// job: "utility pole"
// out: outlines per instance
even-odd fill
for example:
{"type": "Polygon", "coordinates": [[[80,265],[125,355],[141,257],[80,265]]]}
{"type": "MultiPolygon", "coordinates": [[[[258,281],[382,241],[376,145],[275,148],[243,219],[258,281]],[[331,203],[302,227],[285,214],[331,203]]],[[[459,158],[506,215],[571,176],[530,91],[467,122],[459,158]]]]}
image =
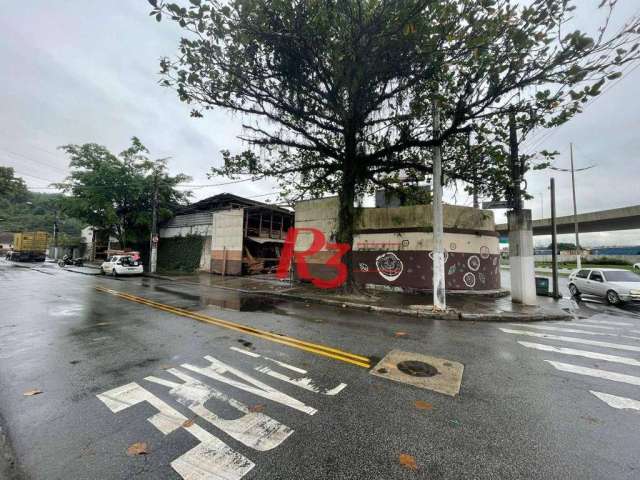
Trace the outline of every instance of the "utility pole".
{"type": "Polygon", "coordinates": [[[467,160],[472,166],[473,184],[472,182],[472,186],[473,208],[478,209],[479,207],[478,190],[477,165],[474,160],[473,155],[471,143],[471,129],[467,133],[467,160]]]}
{"type": "Polygon", "coordinates": [[[552,243],[552,266],[553,288],[553,298],[560,298],[559,292],[558,279],[557,249],[557,237],[556,214],[555,191],[555,179],[551,177],[550,182],[551,208],[552,243]]]}
{"type": "Polygon", "coordinates": [[[156,273],[157,261],[157,247],[158,243],[157,224],[158,188],[158,168],[156,164],[154,168],[154,190],[152,204],[153,202],[152,211],[152,223],[150,245],[150,258],[149,273],[156,273]]]}
{"type": "Polygon", "coordinates": [[[53,234],[53,242],[54,250],[53,257],[56,261],[57,260],[58,254],[58,213],[57,208],[54,213],[53,234]]]}
{"type": "Polygon", "coordinates": [[[537,300],[536,296],[532,220],[531,210],[522,208],[521,184],[525,169],[520,163],[515,108],[510,108],[509,113],[509,129],[511,186],[508,192],[508,200],[512,209],[507,215],[509,230],[509,254],[511,278],[511,294],[513,302],[528,305],[537,305],[537,300]]]}
{"type": "Polygon", "coordinates": [[[571,174],[572,180],[573,203],[574,215],[574,223],[576,243],[576,263],[577,269],[581,269],[581,251],[579,239],[579,230],[577,212],[575,181],[574,157],[573,154],[573,143],[570,143],[571,174]]]}
{"type": "Polygon", "coordinates": [[[440,113],[438,101],[435,97],[433,103],[433,136],[436,143],[434,147],[433,164],[433,199],[432,206],[433,228],[433,311],[446,311],[445,277],[445,270],[443,250],[443,218],[442,187],[442,173],[440,135],[440,113]]]}

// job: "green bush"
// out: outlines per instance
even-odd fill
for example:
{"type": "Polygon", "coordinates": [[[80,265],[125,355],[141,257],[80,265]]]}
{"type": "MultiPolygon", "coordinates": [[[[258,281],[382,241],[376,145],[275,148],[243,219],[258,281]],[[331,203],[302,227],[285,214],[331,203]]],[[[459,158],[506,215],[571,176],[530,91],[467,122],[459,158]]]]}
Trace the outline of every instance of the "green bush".
{"type": "Polygon", "coordinates": [[[205,240],[203,236],[189,235],[184,237],[177,237],[160,239],[158,249],[157,268],[159,272],[193,272],[199,268],[203,245],[205,240]]]}
{"type": "Polygon", "coordinates": [[[631,263],[622,259],[613,258],[607,257],[603,257],[599,258],[594,258],[590,259],[587,263],[593,265],[617,265],[626,266],[631,265],[631,263]]]}

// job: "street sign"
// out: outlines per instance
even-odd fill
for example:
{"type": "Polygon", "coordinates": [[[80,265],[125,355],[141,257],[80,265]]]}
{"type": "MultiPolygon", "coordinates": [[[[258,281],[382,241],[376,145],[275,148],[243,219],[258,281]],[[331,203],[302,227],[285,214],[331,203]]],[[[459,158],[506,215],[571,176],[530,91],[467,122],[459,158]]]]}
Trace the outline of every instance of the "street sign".
{"type": "Polygon", "coordinates": [[[511,208],[509,201],[491,201],[487,202],[483,202],[482,204],[482,208],[485,209],[507,209],[511,208]]]}

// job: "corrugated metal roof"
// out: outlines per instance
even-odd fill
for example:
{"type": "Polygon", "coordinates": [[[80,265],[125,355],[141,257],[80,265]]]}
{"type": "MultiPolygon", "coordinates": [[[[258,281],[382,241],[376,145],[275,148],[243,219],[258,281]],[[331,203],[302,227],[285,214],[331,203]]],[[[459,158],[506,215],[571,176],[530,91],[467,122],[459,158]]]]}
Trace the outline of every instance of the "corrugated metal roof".
{"type": "Polygon", "coordinates": [[[197,212],[197,213],[178,215],[173,218],[163,225],[163,228],[174,228],[189,227],[199,225],[205,225],[209,226],[212,225],[213,219],[213,212],[197,212]]]}

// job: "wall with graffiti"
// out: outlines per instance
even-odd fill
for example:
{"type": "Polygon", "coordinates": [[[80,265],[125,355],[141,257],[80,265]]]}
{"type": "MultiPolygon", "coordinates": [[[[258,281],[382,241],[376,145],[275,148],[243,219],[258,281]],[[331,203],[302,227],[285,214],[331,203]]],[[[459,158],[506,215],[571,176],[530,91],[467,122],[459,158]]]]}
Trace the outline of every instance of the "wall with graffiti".
{"type": "MultiPolygon", "coordinates": [[[[433,238],[430,220],[430,206],[417,206],[386,208],[364,208],[359,217],[353,247],[354,275],[358,283],[428,290],[432,288],[433,238]]],[[[449,291],[462,290],[486,291],[500,289],[499,238],[496,232],[492,212],[465,207],[446,205],[444,214],[445,234],[444,238],[446,287],[449,291]]],[[[296,228],[318,228],[330,239],[334,234],[337,203],[335,198],[301,202],[296,205],[296,228]]],[[[332,252],[319,252],[308,260],[310,269],[314,275],[330,278],[335,272],[324,264],[332,252]]],[[[296,244],[296,251],[308,248],[309,239],[301,235],[296,244]]]]}

